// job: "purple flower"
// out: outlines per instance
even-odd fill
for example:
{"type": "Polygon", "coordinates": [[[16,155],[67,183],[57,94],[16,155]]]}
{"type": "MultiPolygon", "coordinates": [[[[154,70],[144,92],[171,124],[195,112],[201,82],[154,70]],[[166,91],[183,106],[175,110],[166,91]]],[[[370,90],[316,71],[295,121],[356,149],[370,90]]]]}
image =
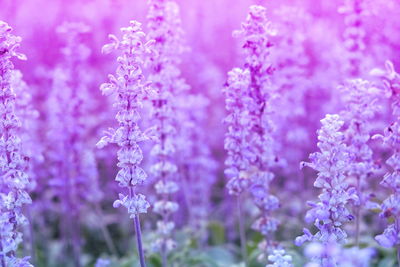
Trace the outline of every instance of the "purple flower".
{"type": "Polygon", "coordinates": [[[347,74],[352,77],[358,77],[363,71],[364,60],[365,40],[364,42],[365,31],[362,26],[362,17],[365,11],[363,9],[363,0],[346,0],[344,5],[339,8],[339,12],[345,15],[344,21],[345,23],[345,29],[343,34],[344,42],[344,46],[346,50],[345,56],[347,60],[345,66],[347,74]]]}
{"type": "Polygon", "coordinates": [[[61,49],[62,59],[53,72],[53,83],[48,102],[48,120],[49,129],[46,140],[47,149],[44,153],[53,168],[50,169],[50,182],[51,188],[56,196],[61,202],[62,213],[61,228],[68,252],[72,254],[75,262],[80,261],[80,252],[81,242],[79,233],[79,228],[82,206],[84,202],[98,203],[102,197],[102,193],[99,188],[97,166],[93,150],[93,146],[90,134],[93,129],[91,118],[93,100],[89,89],[91,85],[90,69],[87,63],[90,52],[89,48],[82,43],[83,36],[88,33],[89,27],[83,23],[71,22],[65,22],[56,29],[64,44],[61,49]]]}
{"type": "Polygon", "coordinates": [[[272,263],[271,264],[267,264],[266,267],[293,267],[292,261],[292,257],[290,255],[286,255],[286,254],[285,250],[281,249],[276,249],[274,250],[273,250],[272,254],[268,256],[268,260],[272,263]]]}
{"type": "Polygon", "coordinates": [[[97,146],[101,148],[110,143],[116,143],[120,148],[118,151],[118,166],[120,169],[115,179],[126,192],[119,194],[119,199],[114,202],[114,207],[124,206],[132,218],[141,213],[146,213],[150,205],[146,200],[144,195],[137,193],[137,186],[143,184],[146,179],[146,174],[143,169],[139,167],[143,158],[143,154],[138,142],[145,141],[148,137],[141,131],[139,125],[140,118],[139,113],[143,100],[148,97],[149,89],[141,70],[144,59],[146,54],[150,53],[150,48],[151,42],[144,42],[145,35],[141,28],[141,23],[132,20],[129,27],[121,28],[123,35],[122,39],[118,40],[114,35],[110,35],[111,43],[104,46],[102,51],[108,53],[115,50],[120,52],[116,74],[118,76],[109,75],[109,83],[105,83],[101,85],[102,92],[107,95],[114,94],[116,95],[115,105],[118,109],[116,116],[119,126],[116,130],[112,130],[97,143],[97,146]]]}
{"type": "Polygon", "coordinates": [[[361,79],[348,80],[345,85],[340,88],[342,90],[346,107],[341,113],[341,116],[345,122],[344,136],[348,151],[349,156],[348,167],[346,175],[347,182],[356,188],[358,200],[355,204],[356,228],[356,244],[359,240],[360,224],[362,217],[362,208],[369,206],[371,193],[367,195],[369,186],[369,178],[373,175],[377,168],[373,158],[373,152],[368,143],[372,137],[370,133],[372,127],[371,122],[379,109],[377,102],[380,91],[369,82],[361,79]]]}
{"type": "Polygon", "coordinates": [[[207,117],[207,111],[210,107],[209,102],[206,98],[201,95],[189,94],[182,94],[176,99],[177,109],[176,117],[180,123],[178,130],[178,134],[176,138],[177,155],[180,178],[184,196],[187,204],[188,219],[188,223],[193,235],[201,242],[206,242],[208,238],[207,231],[209,213],[211,210],[211,195],[216,178],[218,165],[212,154],[208,140],[209,136],[207,132],[208,127],[205,125],[207,117]]]}
{"type": "MultiPolygon", "coordinates": [[[[341,130],[344,123],[339,116],[340,115],[328,115],[321,121],[322,127],[318,132],[318,145],[320,152],[314,153],[310,155],[311,162],[304,164],[319,172],[314,186],[323,190],[319,197],[319,202],[308,202],[311,208],[306,215],[306,221],[310,223],[314,221],[314,226],[318,229],[317,233],[313,234],[305,228],[304,235],[296,238],[296,244],[299,245],[306,241],[316,241],[320,242],[325,246],[336,243],[340,244],[346,241],[347,235],[343,228],[344,224],[352,220],[353,216],[348,208],[349,204],[359,200],[354,189],[348,186],[345,175],[348,167],[349,158],[347,146],[344,143],[345,138],[341,130]]],[[[321,258],[322,264],[325,258],[321,258]]],[[[331,265],[322,265],[326,267],[331,265]]]]}
{"type": "Polygon", "coordinates": [[[325,245],[318,243],[314,242],[307,245],[304,252],[305,256],[311,260],[305,267],[316,267],[327,266],[331,267],[335,266],[352,267],[356,266],[359,267],[368,267],[373,259],[376,253],[375,249],[371,248],[346,247],[342,247],[336,243],[332,243],[325,245]]]}
{"type": "Polygon", "coordinates": [[[123,35],[121,41],[115,35],[108,35],[112,43],[104,45],[102,51],[105,53],[109,53],[116,49],[120,54],[117,61],[118,65],[115,76],[109,74],[109,83],[102,84],[100,88],[104,95],[116,95],[114,106],[118,109],[115,117],[119,125],[116,130],[112,129],[96,144],[100,149],[109,143],[117,144],[119,148],[117,155],[119,160],[117,165],[120,169],[115,179],[124,190],[125,192],[119,194],[119,199],[114,202],[113,206],[116,208],[122,206],[126,208],[129,215],[134,221],[139,258],[141,267],[146,267],[145,257],[142,246],[141,231],[139,214],[146,213],[150,205],[143,194],[138,193],[138,186],[144,183],[147,177],[145,171],[139,166],[142,162],[143,156],[139,143],[150,138],[140,128],[139,124],[141,119],[140,112],[144,99],[148,98],[151,93],[149,86],[142,72],[142,68],[147,54],[151,53],[151,49],[152,41],[144,42],[146,35],[142,30],[140,22],[134,21],[130,21],[130,26],[121,28],[123,35]]]}
{"type": "Polygon", "coordinates": [[[280,21],[275,23],[277,30],[277,34],[274,38],[274,42],[273,53],[271,54],[272,60],[276,69],[272,78],[272,83],[276,91],[276,96],[271,103],[274,107],[273,109],[280,112],[274,112],[274,120],[277,128],[275,138],[278,144],[280,159],[285,159],[285,165],[282,169],[284,177],[288,177],[285,181],[285,188],[288,193],[298,191],[299,179],[302,175],[301,170],[295,166],[307,156],[312,140],[309,127],[312,120],[307,109],[309,99],[307,97],[310,93],[310,89],[312,88],[310,76],[310,65],[311,58],[306,50],[307,32],[311,23],[311,15],[304,9],[295,5],[285,6],[285,5],[273,12],[280,17],[280,21]]]}
{"type": "Polygon", "coordinates": [[[19,135],[21,139],[22,146],[25,154],[29,159],[30,164],[27,171],[30,181],[28,187],[29,191],[33,191],[37,185],[39,176],[38,171],[39,164],[43,162],[43,149],[39,141],[38,130],[39,126],[37,120],[39,116],[39,112],[34,108],[32,96],[30,89],[26,82],[24,81],[22,73],[18,70],[12,70],[10,85],[16,95],[15,110],[17,116],[21,122],[21,131],[19,135]]]}
{"type": "Polygon", "coordinates": [[[397,116],[400,114],[400,74],[395,71],[393,63],[390,61],[386,61],[385,64],[385,70],[384,70],[377,68],[373,69],[370,73],[372,75],[382,79],[382,80],[384,87],[387,91],[387,96],[390,97],[392,105],[393,114],[397,116]]]}
{"type": "Polygon", "coordinates": [[[253,223],[253,228],[263,234],[268,242],[266,250],[270,246],[273,235],[277,228],[278,222],[271,213],[279,207],[279,200],[270,193],[270,185],[275,176],[270,169],[277,164],[276,149],[276,143],[273,137],[275,127],[272,116],[273,112],[271,103],[274,92],[272,88],[270,79],[273,72],[273,68],[270,62],[271,35],[275,34],[270,22],[267,18],[267,12],[263,6],[250,6],[250,11],[240,30],[234,32],[234,36],[242,38],[242,48],[246,56],[244,68],[234,68],[228,75],[228,81],[225,89],[226,103],[226,108],[229,113],[225,120],[228,126],[228,132],[225,138],[225,148],[229,154],[225,162],[227,166],[225,173],[230,179],[227,185],[230,194],[240,195],[244,190],[249,192],[254,203],[258,208],[260,212],[259,218],[253,223]]]}
{"type": "Polygon", "coordinates": [[[393,150],[393,154],[386,162],[392,169],[392,171],[387,173],[383,178],[381,185],[389,189],[393,192],[385,199],[381,205],[381,210],[380,217],[384,219],[393,222],[389,224],[381,235],[376,236],[376,239],[381,246],[388,247],[394,247],[400,245],[400,162],[400,124],[398,120],[386,129],[383,139],[385,143],[389,145],[393,150]]]}
{"type": "Polygon", "coordinates": [[[175,194],[179,189],[178,176],[178,166],[174,156],[176,151],[177,120],[175,114],[177,110],[175,98],[189,88],[185,81],[180,76],[180,71],[178,65],[180,61],[180,55],[186,48],[183,44],[183,33],[179,13],[179,7],[174,1],[162,0],[153,0],[149,1],[148,24],[149,33],[147,38],[154,40],[154,52],[147,61],[149,73],[149,78],[152,82],[155,93],[151,99],[152,105],[151,115],[154,126],[156,141],[151,153],[154,158],[154,162],[151,168],[151,173],[157,181],[155,187],[160,199],[154,204],[154,211],[161,216],[161,220],[157,223],[158,227],[159,239],[156,243],[159,247],[153,247],[161,253],[164,266],[166,263],[167,247],[171,248],[175,247],[172,237],[172,232],[175,227],[164,227],[170,224],[171,216],[178,210],[179,206],[173,199],[175,194]],[[171,231],[164,231],[168,229],[171,231]]]}
{"type": "Polygon", "coordinates": [[[251,129],[252,125],[247,108],[247,103],[251,101],[248,91],[250,83],[250,74],[248,70],[243,70],[239,68],[236,68],[228,73],[228,80],[224,92],[225,93],[226,109],[228,112],[228,116],[224,119],[227,126],[227,133],[225,134],[224,147],[227,152],[225,175],[230,178],[230,179],[226,185],[230,194],[238,195],[247,190],[250,182],[250,180],[246,173],[250,166],[250,162],[254,161],[254,156],[251,152],[250,145],[248,139],[251,134],[251,129]]]}
{"type": "Polygon", "coordinates": [[[5,266],[33,266],[28,262],[28,258],[17,258],[16,253],[19,245],[22,241],[22,234],[19,230],[19,227],[28,223],[22,212],[23,206],[31,203],[31,199],[27,191],[29,187],[29,178],[27,174],[28,166],[28,158],[23,154],[20,136],[20,130],[22,125],[17,115],[18,111],[16,109],[17,105],[15,92],[12,86],[12,76],[15,75],[14,68],[12,61],[13,57],[24,60],[25,56],[17,52],[21,39],[11,33],[13,29],[6,23],[0,20],[0,119],[0,131],[1,135],[0,142],[0,265],[5,266]]]}
{"type": "MultiPolygon", "coordinates": [[[[396,121],[386,128],[383,136],[379,135],[375,136],[382,138],[385,144],[389,145],[393,153],[387,160],[386,163],[390,166],[392,170],[385,174],[380,184],[385,187],[391,190],[392,193],[385,199],[381,205],[381,210],[380,217],[389,221],[390,222],[382,234],[375,237],[376,241],[381,245],[385,247],[395,247],[400,245],[400,164],[400,85],[400,75],[395,70],[393,65],[390,61],[386,61],[386,71],[378,70],[374,70],[373,74],[380,76],[383,79],[386,89],[391,93],[389,94],[391,102],[393,115],[395,116],[396,121]]],[[[400,251],[398,249],[398,255],[400,255],[400,251]]]]}
{"type": "Polygon", "coordinates": [[[90,140],[90,133],[93,129],[91,122],[92,102],[89,90],[91,81],[88,77],[89,70],[87,62],[90,52],[89,48],[82,43],[83,36],[88,33],[90,29],[86,24],[74,22],[65,22],[56,29],[64,43],[61,50],[63,57],[62,61],[53,72],[53,85],[48,104],[52,112],[48,115],[50,128],[48,135],[49,149],[48,157],[57,168],[51,174],[52,178],[51,182],[58,193],[60,198],[72,205],[73,212],[78,216],[80,203],[71,203],[72,199],[78,199],[82,201],[99,201],[102,194],[98,186],[96,163],[93,153],[92,145],[85,140],[90,140]]]}

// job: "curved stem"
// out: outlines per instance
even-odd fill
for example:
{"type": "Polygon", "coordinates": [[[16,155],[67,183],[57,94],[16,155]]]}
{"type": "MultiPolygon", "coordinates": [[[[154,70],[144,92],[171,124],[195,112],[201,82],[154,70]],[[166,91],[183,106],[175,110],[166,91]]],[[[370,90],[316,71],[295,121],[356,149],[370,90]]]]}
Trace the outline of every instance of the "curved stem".
{"type": "Polygon", "coordinates": [[[146,264],[143,250],[142,243],[141,231],[139,215],[137,215],[134,217],[134,221],[136,236],[137,244],[137,248],[140,261],[140,266],[142,267],[146,267],[146,264]]]}
{"type": "Polygon", "coordinates": [[[247,247],[246,247],[247,242],[246,240],[244,220],[242,209],[241,200],[241,196],[240,194],[237,198],[237,204],[239,228],[240,240],[241,245],[241,249],[242,257],[245,263],[245,266],[248,266],[247,247]]]}

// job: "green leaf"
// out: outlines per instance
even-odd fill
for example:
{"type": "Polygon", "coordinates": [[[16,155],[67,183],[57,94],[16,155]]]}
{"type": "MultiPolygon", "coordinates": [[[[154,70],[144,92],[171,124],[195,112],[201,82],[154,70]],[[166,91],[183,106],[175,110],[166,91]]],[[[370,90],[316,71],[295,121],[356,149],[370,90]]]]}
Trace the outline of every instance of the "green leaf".
{"type": "Polygon", "coordinates": [[[224,226],[220,223],[215,221],[209,223],[208,227],[210,231],[210,241],[212,245],[220,245],[225,243],[225,230],[224,226]]]}
{"type": "Polygon", "coordinates": [[[384,258],[383,260],[378,263],[378,267],[395,267],[396,261],[394,258],[384,258]]]}

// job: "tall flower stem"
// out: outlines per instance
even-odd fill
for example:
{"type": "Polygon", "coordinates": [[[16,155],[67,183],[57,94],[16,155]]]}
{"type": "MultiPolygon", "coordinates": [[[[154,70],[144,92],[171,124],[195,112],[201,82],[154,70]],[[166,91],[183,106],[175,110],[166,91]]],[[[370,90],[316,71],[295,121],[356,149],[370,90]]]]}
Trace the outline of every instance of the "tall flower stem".
{"type": "Polygon", "coordinates": [[[167,250],[166,245],[162,245],[161,252],[162,265],[163,267],[167,267],[167,250]]]}
{"type": "MultiPolygon", "coordinates": [[[[356,225],[355,242],[357,247],[359,247],[360,226],[361,222],[361,217],[360,219],[361,211],[361,205],[358,205],[354,208],[356,209],[355,213],[356,219],[356,225]]],[[[361,196],[360,192],[361,188],[360,183],[360,178],[358,175],[357,180],[357,192],[359,199],[361,196]]]]}
{"type": "Polygon", "coordinates": [[[152,82],[154,93],[150,99],[152,104],[152,108],[151,117],[153,121],[155,137],[156,142],[150,152],[154,159],[154,161],[151,167],[151,172],[156,182],[154,186],[159,197],[153,207],[153,211],[158,214],[160,219],[157,222],[157,239],[154,243],[154,249],[160,253],[162,260],[162,266],[167,267],[167,263],[168,253],[177,247],[173,237],[175,226],[173,219],[173,214],[179,209],[179,205],[174,199],[174,195],[180,190],[179,179],[181,172],[178,168],[176,154],[177,145],[176,134],[179,129],[180,125],[176,118],[176,97],[189,87],[181,77],[181,73],[179,67],[181,53],[186,49],[183,44],[181,22],[179,14],[179,7],[176,2],[168,0],[149,0],[148,21],[148,40],[154,40],[152,48],[155,52],[147,59],[149,75],[148,79],[152,82]]]}
{"type": "MultiPolygon", "coordinates": [[[[397,259],[398,263],[398,267],[400,267],[400,245],[397,245],[396,248],[397,259]]],[[[397,233],[398,232],[400,231],[400,219],[396,219],[395,221],[397,229],[397,233]]]]}
{"type": "MultiPolygon", "coordinates": [[[[167,267],[168,265],[168,253],[167,249],[166,242],[163,242],[160,253],[161,254],[162,264],[163,267],[167,267]]],[[[162,214],[162,221],[164,225],[167,225],[168,223],[168,217],[166,213],[162,214]]],[[[162,198],[165,203],[167,203],[168,199],[168,195],[163,193],[162,198]]],[[[165,183],[167,182],[164,174],[162,174],[161,179],[165,183]]],[[[166,143],[162,142],[162,146],[166,143]]]]}
{"type": "Polygon", "coordinates": [[[29,255],[31,255],[31,261],[35,266],[36,262],[35,243],[35,239],[33,226],[33,222],[32,215],[30,209],[26,209],[26,212],[29,223],[29,227],[28,231],[29,231],[30,251],[29,255]]]}
{"type": "Polygon", "coordinates": [[[79,221],[79,215],[75,214],[68,215],[69,219],[69,223],[70,221],[69,227],[70,243],[72,251],[74,264],[75,267],[81,267],[81,247],[80,230],[79,223],[75,223],[79,221]]]}
{"type": "Polygon", "coordinates": [[[134,219],[135,230],[136,234],[137,248],[141,267],[146,267],[146,264],[143,249],[142,242],[141,229],[139,215],[136,215],[134,219]]]}
{"type": "Polygon", "coordinates": [[[112,254],[117,255],[118,253],[115,245],[107,228],[104,222],[104,218],[103,213],[98,203],[95,204],[96,213],[100,220],[100,227],[102,232],[107,246],[109,250],[112,254]]]}
{"type": "Polygon", "coordinates": [[[239,231],[240,237],[241,249],[242,257],[245,263],[245,266],[248,266],[247,246],[247,243],[245,231],[245,224],[242,207],[242,203],[243,196],[241,195],[240,194],[237,198],[237,207],[238,215],[239,231]]]}
{"type": "Polygon", "coordinates": [[[115,179],[118,183],[128,194],[120,193],[118,198],[113,205],[116,208],[123,206],[127,209],[130,218],[134,220],[139,258],[142,267],[146,266],[142,243],[139,218],[139,213],[146,213],[150,205],[143,194],[138,193],[138,186],[145,182],[147,175],[140,165],[143,159],[143,153],[138,143],[150,139],[149,135],[142,132],[139,126],[139,122],[141,118],[139,111],[143,105],[142,101],[148,97],[150,87],[142,73],[142,62],[147,53],[151,52],[150,46],[152,41],[144,43],[145,35],[141,28],[141,24],[136,21],[131,21],[129,27],[120,28],[123,34],[121,41],[115,35],[109,35],[111,42],[102,48],[103,53],[109,53],[114,50],[119,50],[121,54],[118,58],[119,65],[116,72],[118,78],[109,74],[109,83],[104,83],[101,87],[103,94],[110,95],[114,94],[118,96],[116,105],[119,109],[117,113],[116,118],[119,123],[119,128],[110,130],[97,144],[100,149],[109,143],[116,143],[120,148],[117,153],[119,171],[115,179]]]}
{"type": "Polygon", "coordinates": [[[398,246],[397,249],[397,255],[398,267],[400,267],[400,246],[398,246]]]}

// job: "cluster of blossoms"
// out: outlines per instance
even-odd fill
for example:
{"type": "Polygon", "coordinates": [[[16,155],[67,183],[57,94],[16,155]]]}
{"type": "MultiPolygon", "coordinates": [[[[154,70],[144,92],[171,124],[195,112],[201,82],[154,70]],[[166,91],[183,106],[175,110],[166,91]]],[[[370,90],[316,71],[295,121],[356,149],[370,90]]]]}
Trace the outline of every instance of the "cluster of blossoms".
{"type": "Polygon", "coordinates": [[[278,221],[270,214],[280,206],[277,198],[271,194],[270,185],[275,176],[270,170],[278,161],[275,155],[276,149],[273,134],[275,127],[272,118],[271,100],[274,94],[271,83],[270,77],[273,71],[270,61],[270,36],[275,34],[270,22],[267,18],[266,9],[261,6],[251,6],[250,11],[240,30],[234,32],[234,36],[242,38],[242,46],[246,56],[244,69],[235,69],[229,73],[228,81],[226,89],[226,106],[230,113],[226,120],[228,124],[228,133],[225,140],[225,147],[228,152],[228,158],[226,162],[228,167],[225,173],[231,178],[227,186],[230,193],[238,195],[246,189],[250,192],[253,201],[260,211],[260,217],[253,223],[253,228],[265,236],[265,241],[261,246],[262,250],[270,249],[273,245],[272,241],[273,233],[277,230],[278,221]]]}
{"type": "Polygon", "coordinates": [[[377,167],[374,162],[372,150],[368,144],[371,138],[371,127],[370,122],[378,110],[377,100],[378,90],[368,81],[360,79],[349,80],[346,85],[342,87],[346,109],[341,112],[341,117],[345,122],[344,141],[347,146],[347,150],[349,158],[346,179],[348,183],[355,187],[357,191],[358,201],[354,203],[355,207],[356,225],[356,243],[358,243],[360,228],[361,216],[362,218],[361,208],[367,206],[372,208],[372,202],[370,202],[371,195],[366,192],[370,181],[366,180],[375,172],[377,167]]]}
{"type": "Polygon", "coordinates": [[[381,185],[391,190],[393,192],[382,202],[380,216],[385,219],[387,219],[390,223],[386,228],[383,233],[375,237],[375,238],[379,244],[385,247],[397,247],[398,259],[400,261],[400,177],[400,75],[395,71],[392,62],[386,62],[386,72],[381,71],[380,73],[384,79],[385,86],[389,91],[391,98],[393,114],[396,120],[388,127],[384,130],[384,136],[379,136],[384,140],[385,144],[389,145],[393,153],[386,162],[392,169],[392,171],[387,173],[381,182],[381,185]]]}
{"type": "MultiPolygon", "coordinates": [[[[312,86],[309,82],[309,74],[308,65],[310,61],[310,57],[306,51],[306,36],[307,28],[310,22],[310,15],[303,8],[292,6],[284,6],[275,12],[281,19],[280,23],[276,25],[277,29],[277,34],[274,40],[275,45],[274,50],[271,56],[276,70],[272,77],[272,83],[279,95],[274,101],[270,101],[274,110],[280,110],[274,113],[274,118],[277,128],[276,132],[282,133],[276,139],[279,145],[278,149],[281,160],[283,157],[287,166],[294,166],[308,156],[308,148],[312,139],[308,130],[310,123],[309,113],[307,109],[307,90],[312,86]],[[286,123],[278,123],[283,120],[286,123]],[[287,147],[293,148],[288,151],[287,147]],[[282,107],[292,107],[290,108],[280,108],[282,107]]],[[[299,179],[302,175],[300,170],[295,168],[284,168],[285,176],[289,177],[285,181],[286,188],[289,194],[294,191],[298,190],[299,179]]]]}
{"type": "Polygon", "coordinates": [[[271,238],[271,234],[277,229],[277,220],[271,216],[271,212],[277,209],[279,205],[278,199],[270,193],[270,184],[274,177],[270,169],[276,162],[274,145],[275,146],[272,134],[274,127],[271,114],[272,112],[269,102],[272,96],[270,80],[269,76],[273,73],[273,69],[269,61],[270,49],[272,45],[269,40],[270,35],[274,34],[272,27],[266,16],[266,8],[259,6],[251,6],[249,14],[246,21],[242,25],[242,29],[233,33],[235,36],[243,38],[243,46],[246,56],[245,70],[249,71],[250,81],[247,89],[247,93],[249,97],[246,106],[250,128],[250,133],[248,138],[250,143],[249,149],[250,165],[246,171],[247,176],[250,181],[249,190],[254,202],[261,212],[261,217],[254,223],[253,227],[264,235],[269,242],[271,238]]]}
{"type": "MultiPolygon", "coordinates": [[[[71,161],[74,165],[76,175],[74,188],[75,188],[78,200],[85,201],[91,203],[96,203],[101,200],[103,194],[100,189],[98,183],[98,173],[91,142],[91,132],[94,127],[94,118],[92,114],[96,104],[89,100],[93,97],[90,92],[90,88],[92,81],[90,75],[87,75],[90,70],[87,62],[91,52],[88,47],[83,44],[82,40],[86,34],[90,31],[90,27],[82,23],[66,22],[58,28],[58,32],[65,38],[66,45],[62,50],[65,60],[64,65],[60,66],[65,79],[57,82],[64,86],[56,89],[65,92],[59,95],[65,97],[64,101],[68,103],[64,110],[64,122],[67,126],[66,131],[68,131],[69,143],[71,146],[71,161]],[[71,121],[65,121],[66,118],[71,121]]],[[[56,75],[61,73],[60,69],[56,69],[56,75]]]]}
{"type": "Polygon", "coordinates": [[[225,123],[227,124],[227,133],[225,134],[224,147],[227,152],[225,175],[231,179],[227,182],[227,186],[229,193],[237,196],[246,191],[249,185],[249,178],[245,175],[250,165],[253,156],[248,139],[251,134],[251,121],[248,115],[247,104],[252,102],[248,94],[248,90],[250,82],[250,74],[248,70],[243,70],[239,68],[236,68],[228,73],[228,78],[224,92],[225,93],[226,109],[228,111],[228,115],[225,119],[225,123]]]}
{"type": "Polygon", "coordinates": [[[31,199],[26,190],[29,186],[29,178],[27,174],[28,164],[28,158],[23,154],[20,136],[21,121],[17,116],[15,111],[16,103],[16,96],[11,84],[14,66],[11,60],[14,57],[25,61],[25,56],[17,52],[21,39],[11,33],[12,29],[7,23],[0,21],[0,128],[1,137],[0,140],[0,266],[5,267],[27,267],[32,266],[28,261],[28,257],[20,259],[16,255],[19,244],[22,242],[22,233],[19,231],[21,226],[28,223],[22,212],[23,206],[31,203],[31,199]]]}
{"type": "Polygon", "coordinates": [[[86,266],[105,267],[132,265],[146,267],[145,253],[151,266],[239,266],[262,265],[266,267],[360,267],[391,265],[395,250],[400,264],[400,76],[388,60],[385,69],[371,72],[383,79],[384,86],[373,80],[366,80],[366,69],[398,54],[400,45],[399,23],[400,0],[392,0],[290,1],[277,1],[270,15],[264,7],[253,4],[239,30],[232,32],[244,54],[242,58],[234,56],[234,42],[224,34],[238,18],[230,15],[245,12],[246,1],[182,1],[188,25],[183,25],[177,0],[115,1],[90,1],[80,8],[77,1],[51,1],[48,11],[60,11],[61,16],[47,18],[36,26],[32,21],[29,1],[0,1],[0,15],[14,15],[15,7],[27,16],[12,16],[16,24],[30,27],[25,29],[34,60],[22,65],[23,73],[14,69],[14,58],[24,60],[25,56],[17,52],[21,41],[6,23],[0,22],[0,267],[65,266],[86,266]],[[99,40],[90,30],[114,28],[132,7],[146,17],[146,27],[133,20],[101,49],[104,54],[114,53],[115,67],[107,79],[97,76],[110,65],[109,56],[101,56],[94,50],[99,40]],[[113,125],[100,140],[93,140],[105,119],[113,125]],[[82,17],[90,24],[67,22],[56,29],[60,19],[82,17]],[[184,28],[194,31],[189,37],[193,50],[189,58],[184,28]],[[100,148],[115,146],[113,156],[105,149],[96,157],[94,145],[100,148]],[[223,6],[232,8],[231,12],[218,12],[223,6]],[[142,240],[140,216],[146,230],[142,240]],[[229,67],[222,97],[220,90],[229,67]],[[103,194],[99,184],[104,184],[108,194],[103,194]],[[125,233],[135,231],[134,241],[125,233]],[[367,213],[367,209],[380,210],[375,214],[367,213]],[[220,126],[226,110],[225,127],[220,126]],[[102,204],[109,215],[102,216],[102,204]],[[215,39],[222,48],[215,49],[215,39]],[[94,2],[98,10],[91,12],[94,2]],[[112,240],[119,244],[117,252],[112,240]],[[240,242],[242,257],[238,255],[240,242]]]}
{"type": "Polygon", "coordinates": [[[180,123],[179,134],[177,137],[177,148],[179,152],[178,158],[180,173],[180,179],[187,207],[189,220],[188,221],[193,234],[200,242],[204,243],[208,238],[207,233],[208,213],[209,215],[211,205],[210,201],[212,188],[216,180],[217,163],[212,157],[210,147],[207,143],[207,135],[196,127],[204,124],[207,115],[206,111],[209,106],[208,100],[201,95],[191,95],[181,96],[177,101],[177,105],[178,111],[176,115],[180,123]]]}
{"type": "MultiPolygon", "coordinates": [[[[345,138],[341,130],[344,123],[338,115],[328,115],[321,121],[322,127],[318,132],[318,146],[321,151],[310,155],[311,163],[302,163],[302,165],[311,167],[318,172],[318,176],[314,184],[315,188],[321,188],[322,192],[319,196],[319,202],[308,202],[311,208],[306,215],[306,221],[310,223],[314,222],[314,226],[318,229],[317,233],[313,234],[305,227],[303,235],[296,238],[296,245],[300,245],[306,241],[315,241],[320,242],[325,246],[344,243],[347,239],[347,235],[343,228],[344,224],[354,219],[354,218],[347,206],[354,201],[358,201],[356,190],[348,185],[346,179],[346,175],[349,159],[348,149],[344,142],[345,138]]],[[[324,266],[335,266],[336,259],[323,253],[318,260],[324,266]]]]}
{"type": "Polygon", "coordinates": [[[66,248],[72,255],[78,267],[79,263],[81,243],[79,226],[81,207],[83,202],[94,203],[100,201],[102,194],[99,188],[97,178],[98,174],[92,147],[89,141],[91,128],[90,119],[91,110],[89,106],[91,102],[87,100],[91,98],[89,92],[90,81],[87,74],[87,60],[90,54],[89,48],[82,44],[82,36],[90,31],[88,26],[82,23],[66,22],[57,28],[57,31],[65,42],[65,46],[61,50],[64,60],[53,72],[53,86],[49,98],[49,110],[53,111],[49,116],[48,148],[47,153],[48,160],[54,164],[50,174],[51,178],[50,183],[54,194],[60,203],[63,214],[67,215],[63,220],[61,231],[68,243],[66,248]]]}
{"type": "Polygon", "coordinates": [[[344,43],[344,47],[346,50],[346,56],[347,60],[345,68],[346,73],[351,77],[358,77],[363,71],[364,64],[363,66],[364,57],[363,52],[365,49],[365,43],[364,41],[365,31],[362,26],[362,17],[364,12],[363,7],[363,0],[345,0],[345,4],[339,10],[339,12],[344,14],[345,18],[344,43]]]}
{"type": "Polygon", "coordinates": [[[312,260],[306,264],[305,267],[321,267],[321,264],[314,259],[320,259],[323,255],[337,259],[336,266],[345,267],[366,267],[370,266],[371,261],[376,255],[375,249],[371,248],[366,248],[352,247],[348,248],[337,244],[332,243],[328,245],[324,245],[316,242],[313,242],[308,244],[305,248],[304,253],[307,258],[312,260]]]}
{"type": "Polygon", "coordinates": [[[155,161],[151,168],[151,173],[156,180],[155,189],[160,198],[154,205],[154,211],[162,217],[157,223],[158,238],[154,245],[155,250],[160,251],[164,266],[166,265],[168,252],[172,250],[176,245],[172,237],[173,231],[175,224],[172,219],[173,214],[177,211],[179,207],[178,203],[174,199],[175,193],[180,189],[177,181],[178,175],[178,168],[177,163],[173,158],[177,149],[176,147],[177,121],[175,116],[176,108],[175,98],[188,88],[185,81],[180,77],[180,71],[178,67],[180,60],[180,55],[185,49],[182,39],[182,32],[178,6],[175,2],[166,0],[154,0],[149,1],[148,24],[148,38],[154,40],[154,54],[148,58],[149,76],[149,80],[151,80],[155,93],[151,99],[152,105],[152,117],[156,142],[150,153],[155,161]]]}
{"type": "Polygon", "coordinates": [[[122,40],[118,40],[115,35],[109,35],[111,43],[103,46],[102,53],[109,53],[116,49],[121,53],[118,59],[118,66],[116,72],[117,76],[109,75],[109,82],[101,85],[101,90],[103,94],[108,96],[112,95],[116,95],[115,106],[118,111],[116,115],[116,119],[120,126],[116,129],[110,129],[106,135],[96,144],[100,149],[109,143],[115,143],[120,147],[117,154],[119,170],[115,179],[121,187],[127,191],[119,194],[119,199],[114,202],[114,207],[124,206],[127,210],[130,216],[134,221],[141,266],[145,266],[144,255],[142,249],[139,215],[141,213],[146,213],[150,205],[143,194],[137,193],[137,187],[145,182],[147,175],[140,165],[143,159],[143,153],[138,143],[146,140],[150,137],[140,129],[139,123],[141,117],[139,112],[143,104],[144,99],[148,98],[151,93],[149,85],[146,81],[142,71],[142,67],[146,55],[151,53],[151,49],[152,41],[144,42],[146,36],[141,28],[141,24],[135,21],[131,21],[129,27],[121,28],[123,35],[122,40]]]}
{"type": "Polygon", "coordinates": [[[272,263],[267,265],[265,266],[267,267],[292,267],[292,258],[290,255],[286,255],[286,252],[282,249],[274,249],[271,255],[268,256],[268,260],[272,263]]]}
{"type": "Polygon", "coordinates": [[[226,167],[224,173],[229,179],[226,185],[229,193],[237,196],[238,208],[239,229],[241,241],[242,253],[242,257],[247,261],[246,239],[241,204],[241,200],[244,199],[241,195],[245,194],[250,184],[250,180],[247,174],[250,167],[250,163],[254,157],[249,140],[251,133],[251,122],[247,108],[248,104],[253,102],[248,93],[248,89],[250,84],[250,72],[239,68],[235,68],[228,73],[228,78],[225,87],[223,91],[225,95],[225,106],[228,114],[224,121],[227,126],[227,131],[225,134],[224,147],[227,152],[227,156],[225,160],[226,167]]]}
{"type": "Polygon", "coordinates": [[[39,177],[36,171],[36,167],[43,162],[43,156],[37,134],[38,126],[36,122],[39,116],[39,112],[35,108],[33,104],[32,94],[29,91],[29,87],[23,78],[22,72],[18,70],[13,70],[10,83],[16,96],[15,111],[18,117],[21,121],[21,130],[20,137],[24,146],[24,154],[29,157],[30,161],[29,168],[27,172],[30,178],[29,189],[31,191],[35,189],[37,185],[39,177]]]}

